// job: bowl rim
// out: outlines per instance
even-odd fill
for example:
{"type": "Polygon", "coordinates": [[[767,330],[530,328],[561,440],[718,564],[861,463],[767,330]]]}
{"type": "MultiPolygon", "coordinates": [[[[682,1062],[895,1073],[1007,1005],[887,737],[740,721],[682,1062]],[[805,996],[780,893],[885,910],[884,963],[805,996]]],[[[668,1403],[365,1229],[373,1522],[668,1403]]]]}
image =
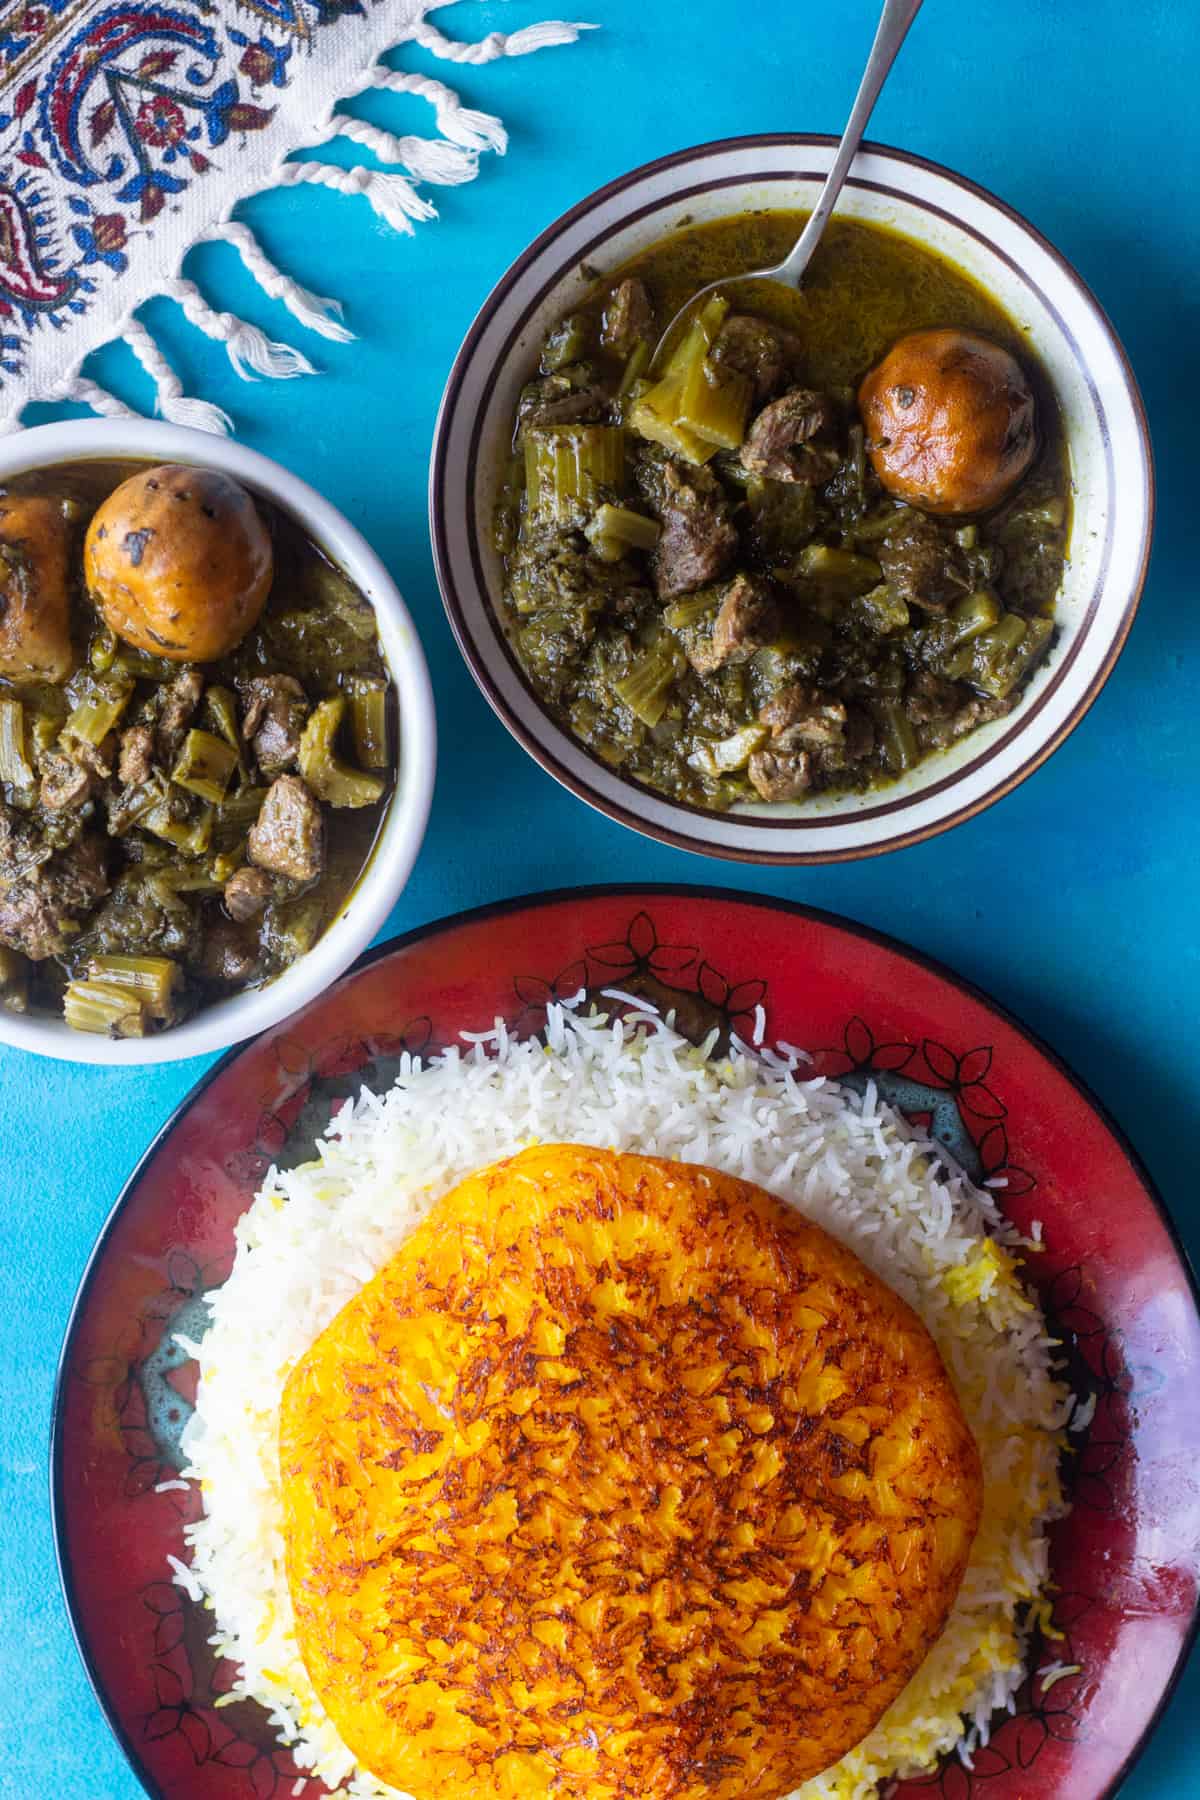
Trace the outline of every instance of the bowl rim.
{"type": "MultiPolygon", "coordinates": [[[[830,926],[900,956],[963,993],[1025,1039],[1074,1088],[1112,1138],[1159,1217],[1182,1270],[1194,1309],[1200,1314],[1200,1276],[1168,1204],[1136,1146],[1104,1102],[1054,1047],[1008,1006],[942,960],[882,930],[836,912],[801,901],[707,882],[668,881],[599,883],[542,890],[495,901],[439,917],[395,935],[363,952],[342,975],[348,980],[388,956],[460,926],[573,900],[618,896],[641,899],[670,896],[749,905],[830,926]]],[[[168,1800],[150,1775],[109,1700],[76,1615],[73,1570],[67,1544],[64,1511],[65,1408],[71,1343],[108,1243],[143,1174],[192,1105],[247,1046],[236,1042],[204,1071],[170,1111],[124,1181],[91,1246],[71,1302],[56,1363],[51,1402],[47,1470],[54,1559],[69,1629],[91,1692],[124,1758],[151,1800],[168,1800]]],[[[1198,1596],[1174,1666],[1143,1731],[1097,1800],[1114,1800],[1156,1733],[1200,1639],[1200,1600],[1198,1596]]]]}
{"type": "Polygon", "coordinates": [[[61,1019],[40,1014],[14,1015],[0,1007],[0,1045],[57,1060],[108,1067],[149,1066],[222,1051],[281,1022],[336,980],[365,948],[385,922],[419,854],[431,806],[436,762],[436,719],[431,682],[419,634],[396,581],[358,528],[315,488],[274,459],[239,442],[204,431],[134,415],[112,419],[74,419],[29,428],[0,443],[0,481],[20,473],[91,460],[177,461],[229,472],[292,518],[367,595],[377,615],[384,659],[400,699],[395,781],[367,860],[341,911],[309,951],[274,981],[205,1007],[180,1025],[140,1039],[111,1039],[72,1031],[61,1019]]]}
{"type": "MultiPolygon", "coordinates": [[[[994,208],[1044,251],[1091,311],[1111,346],[1136,423],[1139,456],[1145,473],[1145,520],[1136,575],[1091,679],[1067,714],[1018,766],[983,793],[924,824],[901,829],[870,842],[834,848],[776,848],[709,842],[699,825],[692,831],[645,817],[635,804],[603,793],[561,761],[538,727],[556,723],[519,669],[537,723],[527,723],[502,691],[487,655],[470,628],[452,569],[450,545],[454,530],[446,503],[449,424],[469,367],[496,310],[560,236],[600,206],[643,181],[711,157],[772,148],[834,148],[840,140],[832,133],[770,132],[709,140],[643,163],[595,189],[548,224],[495,283],[474,318],[451,367],[437,415],[430,464],[428,497],[431,547],[439,593],[457,645],[478,687],[502,723],[539,765],[578,798],[601,813],[647,837],[693,853],[760,866],[790,866],[858,861],[927,841],[978,815],[1021,785],[1062,745],[1098,699],[1125,645],[1141,602],[1150,561],[1157,511],[1156,469],[1147,413],[1129,357],[1104,307],[1068,258],[1020,212],[983,185],[934,160],[876,141],[863,141],[862,154],[929,173],[994,208]]],[[[664,798],[618,771],[616,777],[630,794],[664,798]]],[[[743,823],[765,827],[802,826],[803,820],[758,820],[748,814],[743,823]]],[[[667,800],[672,810],[705,819],[705,810],[667,800]]],[[[965,771],[956,770],[942,777],[942,787],[952,789],[965,771]]],[[[481,578],[477,581],[488,608],[496,608],[481,578]]],[[[894,803],[902,818],[905,800],[894,803]]]]}

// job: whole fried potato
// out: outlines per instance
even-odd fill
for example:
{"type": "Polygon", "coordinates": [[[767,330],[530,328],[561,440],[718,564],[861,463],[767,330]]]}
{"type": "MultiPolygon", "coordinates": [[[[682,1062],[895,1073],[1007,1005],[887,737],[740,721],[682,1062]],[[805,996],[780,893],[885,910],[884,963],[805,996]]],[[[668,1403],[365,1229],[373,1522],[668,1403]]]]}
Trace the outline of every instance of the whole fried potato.
{"type": "Polygon", "coordinates": [[[233,649],[257,622],[274,575],[271,538],[248,492],[224,473],[178,465],[162,465],[145,470],[119,485],[98,510],[89,525],[84,548],[84,574],[89,593],[112,632],[131,645],[171,660],[202,663],[218,659],[233,649]]]}
{"type": "Polygon", "coordinates": [[[932,329],[912,333],[900,339],[861,384],[858,397],[870,458],[880,481],[891,494],[932,514],[981,513],[999,504],[1028,470],[1036,452],[1035,400],[1025,375],[1011,353],[979,333],[955,329],[932,329]]]}

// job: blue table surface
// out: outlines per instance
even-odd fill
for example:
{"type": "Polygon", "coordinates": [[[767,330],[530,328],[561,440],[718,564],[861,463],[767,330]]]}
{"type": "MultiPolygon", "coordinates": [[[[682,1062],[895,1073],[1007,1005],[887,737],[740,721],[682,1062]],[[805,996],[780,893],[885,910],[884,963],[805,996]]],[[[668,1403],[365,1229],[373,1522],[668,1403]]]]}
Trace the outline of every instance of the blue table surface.
{"type": "MultiPolygon", "coordinates": [[[[936,841],[860,865],[768,871],[709,862],[638,838],[584,808],[530,761],[486,707],[454,647],[434,582],[425,517],[426,460],[444,375],[479,302],[533,235],[581,195],[639,162],[695,141],[759,130],[840,130],[874,20],[871,0],[650,3],[638,0],[578,0],[600,27],[577,46],[481,68],[451,69],[409,49],[395,60],[452,79],[469,104],[502,115],[512,132],[508,160],[486,157],[476,183],[435,193],[441,217],[405,240],[377,222],[364,203],[309,189],[262,195],[244,209],[275,259],[311,288],[344,297],[358,342],[342,347],[309,337],[246,279],[231,250],[214,245],[192,253],[187,268],[215,300],[310,350],[321,377],[249,386],[161,300],[143,310],[188,387],[226,405],[246,441],[307,477],[364,530],[400,580],[428,651],[440,717],[441,759],[431,824],[420,860],[384,935],[496,898],[612,879],[721,883],[814,903],[892,933],[947,962],[1012,1007],[1068,1059],[1134,1137],[1190,1242],[1200,1247],[1192,1145],[1200,1128],[1194,1032],[1200,992],[1197,940],[1196,690],[1200,682],[1194,549],[1196,278],[1200,265],[1200,122],[1193,85],[1200,30],[1195,0],[930,0],[877,109],[871,135],[953,166],[1014,203],[1074,262],[1108,309],[1142,383],[1158,457],[1160,516],[1151,575],[1132,640],[1097,706],[1042,772],[991,811],[936,841]]],[[[201,1073],[202,1062],[106,1073],[0,1051],[0,1795],[129,1800],[141,1792],[101,1720],[70,1639],[54,1568],[47,1499],[47,1440],[54,1366],[73,1293],[95,1235],[137,1156],[201,1073]]],[[[1151,1746],[1122,1791],[1128,1800],[1200,1792],[1187,1718],[1200,1700],[1200,1665],[1193,1661],[1151,1746]]],[[[471,38],[550,15],[530,0],[508,5],[466,3],[438,16],[448,33],[471,38]]],[[[398,131],[429,131],[432,117],[418,99],[374,94],[347,109],[398,131]]],[[[96,376],[149,412],[149,385],[123,348],[94,358],[96,376]]],[[[30,422],[71,411],[37,407],[30,422]]]]}

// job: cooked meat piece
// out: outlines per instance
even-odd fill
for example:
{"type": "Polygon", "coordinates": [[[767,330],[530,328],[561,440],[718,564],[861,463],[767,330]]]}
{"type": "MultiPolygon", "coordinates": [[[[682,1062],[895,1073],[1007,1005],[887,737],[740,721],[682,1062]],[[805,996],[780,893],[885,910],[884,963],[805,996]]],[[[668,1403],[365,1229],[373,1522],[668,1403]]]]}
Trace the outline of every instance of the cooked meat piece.
{"type": "Polygon", "coordinates": [[[924,513],[910,509],[875,548],[875,554],[888,584],[899,598],[926,611],[944,614],[952,602],[966,594],[970,585],[957,544],[939,530],[936,524],[924,513]]]}
{"type": "Polygon", "coordinates": [[[65,951],[80,922],[108,890],[102,842],[92,835],[52,857],[48,862],[0,890],[0,942],[38,962],[65,951]]]}
{"type": "Polygon", "coordinates": [[[260,914],[273,893],[273,884],[268,874],[262,868],[246,867],[235,873],[225,885],[224,902],[226,909],[235,922],[244,923],[260,914]]]}
{"type": "Polygon", "coordinates": [[[754,402],[760,406],[779,392],[794,369],[801,349],[799,338],[794,334],[765,320],[742,314],[731,314],[725,319],[710,353],[711,360],[751,379],[754,385],[754,402]]]}
{"type": "Polygon", "coordinates": [[[256,758],[264,774],[274,776],[295,765],[304,723],[310,709],[304,690],[299,682],[290,676],[281,674],[254,678],[243,684],[242,695],[246,710],[242,722],[242,736],[251,743],[256,758]]]}
{"type": "Polygon", "coordinates": [[[0,675],[16,681],[64,682],[71,670],[68,573],[68,534],[60,505],[48,497],[5,495],[0,498],[0,675]]]}
{"type": "Polygon", "coordinates": [[[121,736],[117,774],[119,781],[126,786],[139,786],[148,780],[154,765],[154,734],[151,728],[145,725],[136,725],[127,729],[121,736]]]}
{"type": "Polygon", "coordinates": [[[661,599],[670,599],[714,581],[726,570],[738,547],[738,534],[731,520],[728,500],[717,478],[701,467],[684,468],[669,459],[648,459],[638,474],[644,492],[662,527],[652,564],[656,590],[661,599]]]}
{"type": "Polygon", "coordinates": [[[630,277],[620,282],[609,296],[604,312],[601,335],[602,343],[622,357],[629,356],[639,341],[651,341],[654,336],[654,312],[646,287],[639,279],[630,277]]]}
{"type": "Polygon", "coordinates": [[[760,722],[771,727],[773,740],[787,748],[799,746],[815,749],[843,746],[848,711],[843,703],[829,698],[819,690],[798,683],[784,689],[763,707],[759,715],[760,722]]]}
{"type": "Polygon", "coordinates": [[[762,798],[773,803],[797,798],[810,787],[812,779],[812,757],[804,750],[782,751],[767,749],[755,752],[749,760],[748,772],[751,783],[762,798]]]}
{"type": "Polygon", "coordinates": [[[722,597],[711,637],[694,642],[689,650],[690,661],[699,674],[707,674],[728,664],[748,661],[758,651],[779,636],[781,617],[778,603],[769,585],[757,578],[739,572],[733,579],[722,597]]]}
{"type": "Polygon", "coordinates": [[[156,748],[163,761],[169,765],[174,762],[203,692],[204,678],[198,669],[189,668],[182,671],[160,690],[160,704],[155,736],[156,748]]]}
{"type": "Polygon", "coordinates": [[[1017,703],[1018,696],[1010,696],[1003,699],[971,697],[948,717],[934,720],[920,728],[920,742],[927,748],[945,747],[974,730],[980,725],[1007,715],[1017,703]]]}
{"type": "Polygon", "coordinates": [[[199,973],[211,981],[224,984],[243,984],[253,977],[258,968],[259,948],[257,937],[232,921],[218,920],[206,926],[199,961],[194,965],[199,973]]]}
{"type": "Polygon", "coordinates": [[[261,868],[299,882],[314,881],[322,872],[324,853],[324,822],[319,804],[305,783],[298,776],[284,775],[276,779],[269,790],[248,839],[249,859],[261,868]]]}
{"type": "Polygon", "coordinates": [[[954,682],[940,677],[929,671],[920,671],[910,683],[905,698],[905,709],[911,722],[918,726],[948,719],[963,704],[964,690],[954,682]]]}
{"type": "Polygon", "coordinates": [[[42,807],[49,811],[60,811],[80,806],[90,797],[94,784],[94,773],[71,757],[60,751],[49,751],[42,757],[41,766],[40,799],[42,807]]]}
{"type": "Polygon", "coordinates": [[[20,880],[49,860],[52,850],[28,819],[8,806],[0,799],[0,886],[20,880]]]}
{"type": "Polygon", "coordinates": [[[599,422],[609,416],[610,398],[604,389],[592,384],[576,385],[567,375],[551,374],[529,384],[523,390],[518,408],[518,432],[529,426],[547,426],[599,422]]]}
{"type": "Polygon", "coordinates": [[[825,395],[803,388],[794,388],[764,408],[751,423],[740,452],[740,461],[749,472],[767,478],[815,486],[827,481],[839,467],[840,457],[835,445],[819,441],[834,423],[832,407],[825,395]]]}

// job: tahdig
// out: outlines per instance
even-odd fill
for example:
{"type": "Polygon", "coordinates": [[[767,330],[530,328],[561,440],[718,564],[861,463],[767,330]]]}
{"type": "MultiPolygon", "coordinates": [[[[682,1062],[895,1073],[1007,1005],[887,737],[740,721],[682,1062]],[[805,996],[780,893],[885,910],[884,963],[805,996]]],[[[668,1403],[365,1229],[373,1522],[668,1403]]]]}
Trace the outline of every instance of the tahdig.
{"type": "Polygon", "coordinates": [[[942,1630],[965,1569],[983,1503],[979,1454],[933,1340],[914,1312],[846,1248],[761,1188],[701,1166],[566,1145],[536,1147],[468,1178],[441,1200],[375,1278],[344,1308],[290,1374],[280,1416],[284,1533],[299,1647],[319,1697],[362,1769],[418,1800],[587,1795],[592,1800],[773,1800],[835,1762],[874,1727],[942,1630]]]}

